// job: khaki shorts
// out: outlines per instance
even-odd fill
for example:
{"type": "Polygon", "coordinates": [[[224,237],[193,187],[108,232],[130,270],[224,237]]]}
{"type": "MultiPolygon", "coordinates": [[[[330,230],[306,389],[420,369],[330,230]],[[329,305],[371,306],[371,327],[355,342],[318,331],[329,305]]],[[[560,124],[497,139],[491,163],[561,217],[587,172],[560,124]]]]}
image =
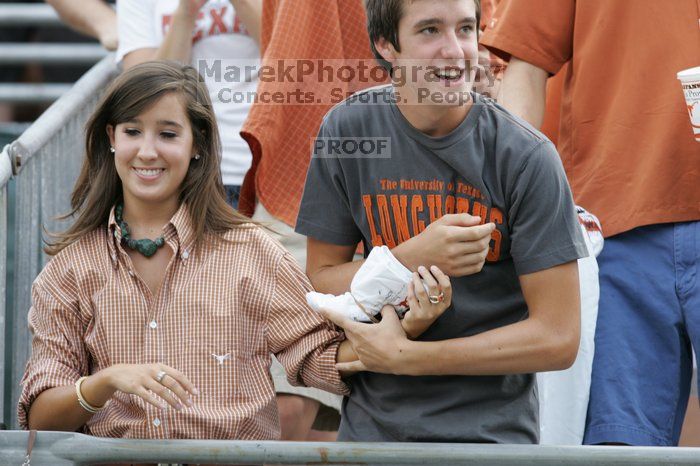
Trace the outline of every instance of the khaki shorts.
{"type": "MultiPolygon", "coordinates": [[[[262,204],[258,202],[253,219],[270,229],[268,233],[281,243],[294,257],[304,271],[306,262],[306,237],[295,232],[291,227],[275,218],[264,208],[262,204]]],[[[315,388],[303,387],[294,387],[288,383],[284,368],[273,355],[271,373],[277,393],[292,394],[299,395],[319,401],[322,405],[339,413],[342,400],[341,396],[315,388]]],[[[323,406],[319,413],[319,416],[323,412],[323,406]]]]}

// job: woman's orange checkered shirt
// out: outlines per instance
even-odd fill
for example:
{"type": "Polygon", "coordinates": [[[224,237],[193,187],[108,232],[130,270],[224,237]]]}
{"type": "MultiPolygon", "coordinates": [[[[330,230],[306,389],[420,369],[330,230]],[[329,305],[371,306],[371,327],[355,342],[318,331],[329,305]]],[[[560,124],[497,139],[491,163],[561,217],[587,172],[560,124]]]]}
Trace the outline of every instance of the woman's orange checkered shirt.
{"type": "Polygon", "coordinates": [[[121,234],[112,212],[107,227],[94,231],[54,257],[34,282],[28,323],[33,334],[32,353],[22,381],[23,387],[18,410],[20,425],[26,429],[29,409],[35,398],[46,389],[74,384],[78,378],[116,364],[164,363],[183,372],[201,392],[193,400],[195,406],[181,410],[155,408],[136,396],[117,391],[106,408],[92,417],[83,432],[103,437],[167,439],[172,438],[209,439],[278,439],[280,431],[273,384],[269,373],[270,353],[275,353],[284,366],[291,384],[312,386],[338,393],[348,392],[333,364],[342,335],[307,306],[304,294],[312,288],[291,255],[257,226],[249,225],[235,228],[224,235],[228,242],[208,240],[196,247],[187,210],[183,205],[164,229],[166,243],[174,252],[158,296],[153,296],[133,267],[130,259],[120,244],[121,234]]]}

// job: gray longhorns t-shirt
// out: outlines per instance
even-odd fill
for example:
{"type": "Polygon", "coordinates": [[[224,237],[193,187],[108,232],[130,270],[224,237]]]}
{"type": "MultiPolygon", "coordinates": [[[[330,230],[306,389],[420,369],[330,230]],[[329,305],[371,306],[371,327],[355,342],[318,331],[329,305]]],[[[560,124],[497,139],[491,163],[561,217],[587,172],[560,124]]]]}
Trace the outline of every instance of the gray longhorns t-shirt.
{"type": "MultiPolygon", "coordinates": [[[[393,101],[394,91],[390,85],[363,91],[335,107],[323,120],[309,169],[296,231],[324,242],[351,246],[363,241],[366,251],[381,244],[391,248],[424,230],[433,221],[448,213],[468,212],[496,225],[486,263],[481,273],[452,279],[453,304],[419,339],[434,341],[473,335],[527,319],[528,311],[517,276],[547,269],[587,255],[567,180],[555,148],[545,137],[489,99],[474,94],[475,103],[462,123],[448,136],[433,138],[417,130],[407,121],[393,101]]],[[[344,400],[339,440],[351,441],[404,441],[538,443],[538,408],[533,374],[494,376],[398,376],[366,372],[350,377],[351,395],[344,400]]]]}

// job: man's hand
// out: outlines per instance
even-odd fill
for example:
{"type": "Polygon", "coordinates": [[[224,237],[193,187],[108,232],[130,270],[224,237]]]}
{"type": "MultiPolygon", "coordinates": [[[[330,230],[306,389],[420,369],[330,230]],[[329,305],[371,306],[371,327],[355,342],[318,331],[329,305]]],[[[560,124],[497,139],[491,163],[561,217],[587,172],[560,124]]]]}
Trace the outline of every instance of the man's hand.
{"type": "Polygon", "coordinates": [[[351,362],[335,364],[339,372],[350,372],[369,371],[390,374],[398,374],[402,366],[402,356],[406,345],[410,343],[393,306],[387,305],[381,310],[382,322],[375,324],[368,324],[355,322],[340,314],[329,310],[320,310],[323,316],[345,330],[346,336],[359,360],[351,362]]]}
{"type": "Polygon", "coordinates": [[[409,269],[415,271],[420,266],[428,267],[435,265],[450,277],[457,277],[475,274],[481,271],[488,253],[491,235],[495,228],[495,223],[481,224],[481,218],[465,214],[451,214],[445,215],[431,224],[421,233],[393,249],[392,253],[409,269]]]}

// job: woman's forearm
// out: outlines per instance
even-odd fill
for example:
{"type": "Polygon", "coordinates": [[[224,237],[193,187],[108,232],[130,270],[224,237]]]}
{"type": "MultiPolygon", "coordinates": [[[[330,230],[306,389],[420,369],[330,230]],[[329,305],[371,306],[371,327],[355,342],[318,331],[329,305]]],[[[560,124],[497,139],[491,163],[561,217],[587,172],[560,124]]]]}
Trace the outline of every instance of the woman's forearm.
{"type": "MultiPolygon", "coordinates": [[[[30,429],[39,430],[68,431],[75,431],[85,424],[93,415],[82,407],[79,403],[74,385],[48,389],[41,393],[30,406],[28,423],[30,429]]],[[[106,373],[102,371],[85,379],[81,386],[81,392],[84,399],[93,406],[98,407],[104,406],[112,396],[115,391],[110,384],[106,373]]]]}

